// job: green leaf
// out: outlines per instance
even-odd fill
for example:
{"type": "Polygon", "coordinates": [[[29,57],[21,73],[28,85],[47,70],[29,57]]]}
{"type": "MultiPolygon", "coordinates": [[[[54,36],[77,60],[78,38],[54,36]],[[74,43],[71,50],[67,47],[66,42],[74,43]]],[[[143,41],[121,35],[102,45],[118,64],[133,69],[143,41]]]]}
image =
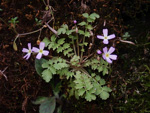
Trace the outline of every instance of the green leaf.
{"type": "Polygon", "coordinates": [[[51,41],[54,42],[56,41],[56,35],[52,35],[51,37],[51,41]]]}
{"type": "Polygon", "coordinates": [[[89,44],[86,42],[82,43],[86,46],[89,44]]]}
{"type": "Polygon", "coordinates": [[[49,66],[48,68],[51,72],[52,74],[56,74],[56,70],[53,66],[49,66]]]}
{"type": "Polygon", "coordinates": [[[80,35],[84,35],[85,34],[83,30],[78,30],[78,32],[80,35]]]}
{"type": "Polygon", "coordinates": [[[85,98],[87,101],[91,101],[96,99],[96,96],[93,94],[89,94],[91,93],[86,92],[85,98]]]}
{"type": "Polygon", "coordinates": [[[100,85],[105,85],[105,83],[106,83],[104,79],[100,79],[100,85]]]}
{"type": "Polygon", "coordinates": [[[82,47],[81,52],[85,52],[85,51],[82,47]]]}
{"type": "Polygon", "coordinates": [[[42,73],[42,78],[46,81],[44,82],[49,82],[52,78],[52,74],[50,70],[48,69],[44,70],[42,73]]]}
{"type": "Polygon", "coordinates": [[[0,11],[2,11],[4,10],[0,8],[0,11]]]}
{"type": "Polygon", "coordinates": [[[62,69],[61,65],[57,64],[54,64],[55,69],[59,70],[62,69]]]}
{"type": "Polygon", "coordinates": [[[57,107],[57,113],[63,113],[62,110],[62,106],[58,106],[60,107],[57,107]]]}
{"type": "Polygon", "coordinates": [[[87,23],[83,21],[84,22],[79,23],[78,25],[82,26],[87,25],[87,23]]]}
{"type": "Polygon", "coordinates": [[[86,37],[90,37],[90,33],[87,31],[86,30],[85,35],[86,37]]]}
{"type": "Polygon", "coordinates": [[[90,14],[89,18],[90,16],[90,18],[96,20],[94,19],[101,17],[97,14],[95,13],[91,13],[93,14],[90,14]]]}
{"type": "Polygon", "coordinates": [[[90,16],[88,15],[90,14],[86,13],[81,14],[84,16],[82,17],[88,18],[90,16]]]}
{"type": "Polygon", "coordinates": [[[72,32],[76,31],[74,30],[67,30],[66,33],[68,35],[72,34],[72,32]]]}
{"type": "Polygon", "coordinates": [[[101,79],[100,76],[96,76],[95,79],[98,81],[101,79]]]}
{"type": "Polygon", "coordinates": [[[52,46],[53,50],[54,50],[59,47],[59,44],[56,44],[56,43],[52,46]]]}
{"type": "Polygon", "coordinates": [[[107,74],[108,74],[108,70],[105,66],[103,69],[103,76],[107,74]]]}
{"type": "Polygon", "coordinates": [[[70,52],[72,52],[73,49],[71,48],[69,48],[63,52],[65,56],[70,52]]]}
{"type": "Polygon", "coordinates": [[[112,91],[109,87],[105,86],[101,89],[104,91],[111,92],[112,91]]]}
{"type": "Polygon", "coordinates": [[[43,69],[44,68],[48,68],[49,67],[49,63],[47,62],[46,62],[42,64],[43,69]]]}
{"type": "Polygon", "coordinates": [[[37,73],[41,76],[42,73],[44,69],[42,66],[42,64],[46,63],[47,61],[47,60],[43,58],[39,59],[41,60],[35,59],[35,68],[37,73]]]}
{"type": "Polygon", "coordinates": [[[95,92],[96,95],[98,95],[102,92],[102,88],[100,84],[98,83],[93,83],[94,87],[96,91],[95,92]]]}
{"type": "Polygon", "coordinates": [[[90,30],[92,30],[94,28],[90,25],[86,25],[86,28],[90,30]]]}
{"type": "Polygon", "coordinates": [[[75,88],[78,89],[82,89],[83,87],[84,86],[80,84],[76,84],[75,88]]]}
{"type": "Polygon", "coordinates": [[[48,11],[49,7],[47,6],[46,5],[45,10],[48,11]]]}
{"type": "Polygon", "coordinates": [[[98,73],[99,72],[103,71],[103,67],[101,65],[98,69],[98,73]]]}
{"type": "Polygon", "coordinates": [[[85,86],[86,84],[86,89],[89,90],[94,87],[93,86],[89,81],[87,82],[86,82],[85,86]]]}
{"type": "Polygon", "coordinates": [[[83,88],[82,88],[78,90],[78,94],[79,96],[83,96],[83,94],[84,94],[86,90],[83,88]]]}
{"type": "Polygon", "coordinates": [[[41,104],[39,110],[40,113],[54,113],[54,112],[56,105],[56,101],[55,97],[52,97],[50,98],[46,101],[41,104]]]}
{"type": "Polygon", "coordinates": [[[59,82],[55,85],[53,81],[53,84],[50,86],[52,86],[53,92],[56,98],[58,96],[60,91],[61,91],[61,85],[62,81],[61,81],[59,82]]]}
{"type": "Polygon", "coordinates": [[[66,29],[67,30],[68,29],[68,25],[66,24],[62,24],[61,27],[66,29]]]}
{"type": "Polygon", "coordinates": [[[108,93],[104,91],[100,93],[100,98],[101,96],[102,100],[107,100],[105,99],[109,98],[109,93],[108,93]]]}
{"type": "Polygon", "coordinates": [[[31,102],[36,105],[41,104],[44,102],[49,98],[47,97],[39,97],[34,101],[31,102]]]}
{"type": "Polygon", "coordinates": [[[59,32],[56,34],[60,35],[61,34],[65,34],[66,33],[66,29],[64,28],[59,28],[57,32],[59,32]]]}
{"type": "Polygon", "coordinates": [[[94,22],[94,19],[88,18],[87,21],[90,22],[94,22]]]}
{"type": "Polygon", "coordinates": [[[121,37],[125,38],[129,38],[130,36],[131,35],[127,32],[125,32],[125,34],[121,37]]]}
{"type": "Polygon", "coordinates": [[[66,49],[70,47],[70,44],[69,43],[65,43],[63,46],[64,49],[66,49]]]}
{"type": "Polygon", "coordinates": [[[65,41],[64,42],[65,38],[60,38],[62,39],[59,39],[57,43],[60,45],[62,45],[65,41]]]}
{"type": "Polygon", "coordinates": [[[45,44],[45,48],[46,47],[50,44],[50,40],[46,37],[45,37],[42,42],[46,43],[45,44]]]}
{"type": "Polygon", "coordinates": [[[13,48],[16,52],[18,49],[16,42],[14,40],[13,44],[13,48]]]}
{"type": "Polygon", "coordinates": [[[58,53],[62,52],[63,51],[63,47],[58,47],[57,52],[58,53]]]}

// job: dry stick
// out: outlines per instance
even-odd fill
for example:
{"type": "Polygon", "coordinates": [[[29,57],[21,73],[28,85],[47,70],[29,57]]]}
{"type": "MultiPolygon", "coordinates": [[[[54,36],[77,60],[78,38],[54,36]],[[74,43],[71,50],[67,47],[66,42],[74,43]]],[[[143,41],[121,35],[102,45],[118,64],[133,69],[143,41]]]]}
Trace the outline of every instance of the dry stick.
{"type": "Polygon", "coordinates": [[[45,6],[47,6],[45,1],[43,0],[42,0],[45,6]]]}
{"type": "Polygon", "coordinates": [[[5,70],[9,67],[7,66],[2,72],[0,69],[0,73],[5,77],[6,81],[8,81],[7,76],[4,74],[5,70]]]}
{"type": "Polygon", "coordinates": [[[57,31],[51,27],[50,27],[48,23],[45,22],[45,25],[56,35],[57,35],[57,31]]]}
{"type": "MultiPolygon", "coordinates": [[[[15,42],[16,41],[18,37],[31,34],[41,31],[41,30],[47,26],[43,25],[41,28],[31,32],[19,34],[18,33],[14,41],[15,42]]],[[[47,24],[51,21],[52,21],[53,18],[47,22],[47,24]]]]}
{"type": "Polygon", "coordinates": [[[47,4],[49,7],[49,0],[47,0],[47,4]]]}

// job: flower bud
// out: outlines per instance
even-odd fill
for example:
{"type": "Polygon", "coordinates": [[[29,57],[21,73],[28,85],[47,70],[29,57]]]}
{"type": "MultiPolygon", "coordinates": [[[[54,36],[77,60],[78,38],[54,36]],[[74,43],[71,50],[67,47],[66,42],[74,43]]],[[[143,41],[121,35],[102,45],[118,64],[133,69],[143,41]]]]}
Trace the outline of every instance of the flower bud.
{"type": "Polygon", "coordinates": [[[99,50],[97,50],[97,54],[101,55],[99,54],[103,53],[99,50]]]}
{"type": "Polygon", "coordinates": [[[73,21],[75,25],[77,22],[76,20],[73,21]]]}
{"type": "Polygon", "coordinates": [[[76,26],[76,33],[78,33],[78,28],[76,26]]]}

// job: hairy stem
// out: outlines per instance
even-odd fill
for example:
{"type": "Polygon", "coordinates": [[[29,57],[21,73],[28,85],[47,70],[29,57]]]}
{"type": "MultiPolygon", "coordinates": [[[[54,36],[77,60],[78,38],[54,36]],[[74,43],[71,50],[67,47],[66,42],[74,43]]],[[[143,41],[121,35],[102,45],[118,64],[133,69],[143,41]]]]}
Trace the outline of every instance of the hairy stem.
{"type": "Polygon", "coordinates": [[[75,55],[77,55],[75,46],[73,37],[72,39],[73,47],[75,55]]]}
{"type": "Polygon", "coordinates": [[[78,37],[79,39],[78,34],[76,34],[77,38],[76,42],[77,46],[77,54],[79,57],[79,41],[78,37]]]}

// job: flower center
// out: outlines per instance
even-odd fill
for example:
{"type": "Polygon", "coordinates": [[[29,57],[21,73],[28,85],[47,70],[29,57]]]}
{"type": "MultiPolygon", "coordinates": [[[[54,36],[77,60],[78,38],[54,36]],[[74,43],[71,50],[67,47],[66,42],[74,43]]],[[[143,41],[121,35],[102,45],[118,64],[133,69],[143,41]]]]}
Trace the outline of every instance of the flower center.
{"type": "Polygon", "coordinates": [[[28,53],[31,53],[31,50],[29,50],[28,53]]]}
{"type": "Polygon", "coordinates": [[[43,53],[43,50],[39,50],[39,53],[43,53]]]}
{"type": "Polygon", "coordinates": [[[104,38],[105,39],[107,39],[106,35],[104,38]]]}
{"type": "Polygon", "coordinates": [[[109,57],[109,54],[107,53],[104,55],[107,57],[109,57]]]}

